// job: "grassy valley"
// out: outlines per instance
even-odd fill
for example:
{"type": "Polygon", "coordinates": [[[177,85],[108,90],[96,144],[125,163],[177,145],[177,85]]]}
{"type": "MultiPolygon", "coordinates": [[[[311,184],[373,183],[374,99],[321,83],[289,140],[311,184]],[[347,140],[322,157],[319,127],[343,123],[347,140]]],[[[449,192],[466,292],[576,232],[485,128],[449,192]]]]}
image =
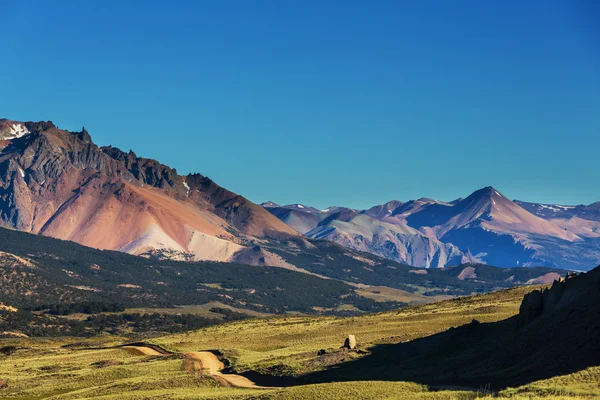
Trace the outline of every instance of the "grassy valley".
{"type": "MultiPolygon", "coordinates": [[[[330,246],[333,261],[340,256],[353,260],[343,264],[341,271],[352,279],[331,279],[287,269],[212,262],[185,262],[142,258],[117,252],[97,250],[63,241],[0,228],[0,396],[13,399],[152,398],[309,399],[318,395],[333,399],[360,398],[471,399],[489,396],[520,398],[575,396],[592,398],[600,394],[595,379],[600,376],[600,369],[587,361],[558,370],[550,352],[537,362],[522,360],[504,372],[505,354],[525,354],[527,347],[539,342],[539,332],[547,329],[535,321],[525,329],[519,326],[517,315],[524,295],[541,286],[506,286],[543,283],[558,276],[556,271],[544,269],[504,269],[472,264],[442,269],[417,269],[330,246]],[[350,350],[342,346],[349,335],[355,335],[359,347],[350,350]],[[528,371],[527,367],[553,364],[552,373],[528,371]],[[489,362],[499,372],[490,374],[486,369],[489,362]],[[488,349],[498,355],[491,358],[488,349]],[[460,293],[472,295],[455,298],[460,293]]],[[[584,342],[586,329],[597,329],[586,325],[596,308],[582,307],[585,315],[565,311],[549,329],[557,331],[572,314],[583,325],[572,346],[580,346],[594,358],[595,349],[584,342]]],[[[319,260],[324,249],[298,254],[307,270],[317,274],[338,272],[319,260]]],[[[563,338],[564,329],[557,333],[555,341],[563,338]]]]}
{"type": "MultiPolygon", "coordinates": [[[[530,288],[515,288],[494,293],[446,301],[432,305],[409,307],[399,310],[355,317],[268,317],[235,322],[190,332],[153,338],[149,342],[166,350],[165,354],[145,354],[135,348],[114,347],[132,341],[135,337],[101,336],[88,339],[64,338],[46,339],[24,338],[2,339],[0,343],[0,378],[7,386],[0,392],[5,398],[22,399],[46,398],[63,399],[77,399],[99,396],[106,399],[181,398],[271,399],[350,398],[375,399],[387,398],[442,399],[472,399],[492,396],[484,387],[476,387],[472,390],[440,387],[405,381],[355,381],[306,385],[303,378],[339,365],[347,365],[368,357],[376,346],[400,343],[430,336],[470,322],[475,319],[481,322],[492,322],[509,318],[517,313],[523,296],[530,288]],[[200,372],[191,372],[184,367],[186,354],[204,350],[217,350],[229,363],[227,372],[241,373],[268,386],[283,385],[287,387],[251,388],[229,387],[216,378],[200,372]],[[358,341],[358,352],[340,349],[347,334],[355,334],[358,341]]],[[[501,398],[529,399],[534,398],[593,398],[600,395],[600,368],[592,367],[583,371],[530,383],[516,388],[506,388],[492,394],[501,398]]]]}

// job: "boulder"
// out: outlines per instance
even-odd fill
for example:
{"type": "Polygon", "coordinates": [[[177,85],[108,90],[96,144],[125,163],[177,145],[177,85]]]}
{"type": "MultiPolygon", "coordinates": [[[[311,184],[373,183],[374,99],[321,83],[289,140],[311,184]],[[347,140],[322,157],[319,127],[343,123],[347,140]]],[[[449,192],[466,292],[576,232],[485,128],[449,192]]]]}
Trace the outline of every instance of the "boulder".
{"type": "Polygon", "coordinates": [[[8,381],[4,379],[0,379],[0,389],[3,389],[8,388],[8,381]]]}
{"type": "Polygon", "coordinates": [[[354,335],[348,335],[348,336],[345,340],[343,347],[347,349],[352,350],[356,348],[356,339],[354,335]]]}

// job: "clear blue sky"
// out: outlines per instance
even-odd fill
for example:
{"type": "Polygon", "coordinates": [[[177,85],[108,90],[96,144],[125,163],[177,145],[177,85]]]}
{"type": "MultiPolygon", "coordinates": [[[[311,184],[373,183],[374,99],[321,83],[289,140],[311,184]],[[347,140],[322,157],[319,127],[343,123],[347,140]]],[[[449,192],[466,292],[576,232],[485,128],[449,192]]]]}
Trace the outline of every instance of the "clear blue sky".
{"type": "Polygon", "coordinates": [[[301,203],[324,207],[335,204],[362,208],[392,199],[406,200],[423,196],[450,200],[491,184],[511,198],[558,203],[589,203],[600,200],[600,20],[600,2],[593,0],[502,1],[498,0],[350,1],[48,1],[2,0],[0,38],[3,60],[0,64],[0,116],[17,120],[51,120],[63,128],[75,130],[85,125],[98,145],[111,144],[176,167],[180,173],[199,172],[256,202],[301,203]]]}

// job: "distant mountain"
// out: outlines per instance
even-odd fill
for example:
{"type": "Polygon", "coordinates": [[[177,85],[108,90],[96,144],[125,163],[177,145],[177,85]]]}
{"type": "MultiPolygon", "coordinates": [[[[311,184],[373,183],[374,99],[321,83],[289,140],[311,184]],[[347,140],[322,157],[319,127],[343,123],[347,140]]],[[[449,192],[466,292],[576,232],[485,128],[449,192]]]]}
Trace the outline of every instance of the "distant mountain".
{"type": "Polygon", "coordinates": [[[589,205],[566,206],[534,203],[529,203],[515,200],[515,203],[526,209],[530,212],[553,223],[566,231],[573,233],[584,240],[596,239],[600,238],[600,202],[589,205]]]}
{"type": "Polygon", "coordinates": [[[542,218],[550,220],[559,219],[581,218],[582,219],[594,221],[600,221],[600,201],[589,205],[583,205],[569,206],[553,204],[532,203],[516,200],[514,202],[531,213],[542,218]]]}
{"type": "Polygon", "coordinates": [[[333,206],[323,210],[298,204],[279,206],[272,202],[262,204],[265,208],[295,230],[309,238],[330,240],[349,248],[374,254],[396,261],[411,265],[440,267],[469,262],[477,262],[478,260],[465,254],[451,244],[445,244],[408,226],[401,220],[395,220],[390,217],[394,210],[401,206],[401,202],[393,201],[362,212],[347,208],[333,206]]]}
{"type": "Polygon", "coordinates": [[[329,218],[307,233],[306,237],[331,240],[346,247],[361,251],[369,252],[386,258],[411,265],[431,267],[439,267],[477,261],[476,259],[465,254],[452,244],[446,244],[415,229],[404,224],[393,224],[384,222],[364,214],[353,213],[343,218],[329,218]]]}
{"type": "Polygon", "coordinates": [[[288,225],[301,234],[305,234],[315,228],[325,219],[332,215],[336,215],[345,212],[354,212],[354,210],[338,207],[332,207],[322,210],[317,209],[313,207],[306,206],[299,204],[294,204],[281,206],[271,202],[261,204],[263,207],[283,221],[288,225]]]}
{"type": "Polygon", "coordinates": [[[421,267],[439,267],[468,262],[479,262],[506,267],[527,266],[543,266],[570,269],[587,270],[600,263],[600,202],[587,206],[554,206],[512,201],[492,187],[486,187],[475,192],[464,199],[460,198],[448,203],[426,198],[406,202],[392,201],[363,211],[344,209],[337,213],[307,213],[282,206],[267,208],[270,212],[307,237],[332,240],[346,247],[379,255],[389,259],[421,267]]]}
{"type": "Polygon", "coordinates": [[[261,203],[260,205],[265,208],[270,208],[279,207],[279,205],[273,202],[269,201],[267,202],[261,203]]]}

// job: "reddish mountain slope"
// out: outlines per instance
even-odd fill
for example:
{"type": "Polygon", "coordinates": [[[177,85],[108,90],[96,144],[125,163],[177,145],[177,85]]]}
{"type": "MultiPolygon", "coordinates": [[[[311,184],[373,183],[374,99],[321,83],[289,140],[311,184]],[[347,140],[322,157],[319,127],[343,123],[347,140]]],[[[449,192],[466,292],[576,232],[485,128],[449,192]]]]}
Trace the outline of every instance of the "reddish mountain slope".
{"type": "Polygon", "coordinates": [[[116,249],[138,254],[155,249],[168,249],[191,254],[194,259],[232,260],[252,242],[264,238],[286,238],[298,236],[297,232],[259,206],[221,187],[202,175],[179,176],[175,170],[152,160],[137,157],[133,152],[125,153],[113,147],[98,148],[86,131],[70,132],[59,129],[50,122],[28,123],[0,120],[0,226],[71,240],[86,245],[103,249],[116,249]]]}

